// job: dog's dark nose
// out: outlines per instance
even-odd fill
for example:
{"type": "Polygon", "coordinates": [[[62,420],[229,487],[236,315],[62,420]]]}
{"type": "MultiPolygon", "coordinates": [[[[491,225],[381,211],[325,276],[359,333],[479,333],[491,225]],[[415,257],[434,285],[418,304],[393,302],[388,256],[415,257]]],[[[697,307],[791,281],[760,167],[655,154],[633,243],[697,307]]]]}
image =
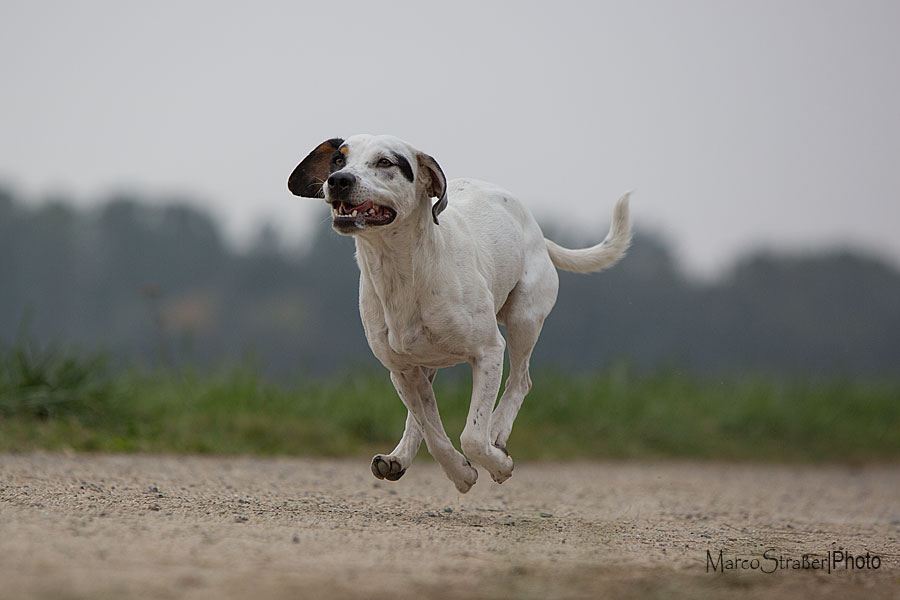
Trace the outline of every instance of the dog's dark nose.
{"type": "Polygon", "coordinates": [[[327,183],[329,188],[329,192],[336,195],[346,194],[356,181],[356,176],[351,173],[343,172],[336,172],[329,176],[327,183]]]}

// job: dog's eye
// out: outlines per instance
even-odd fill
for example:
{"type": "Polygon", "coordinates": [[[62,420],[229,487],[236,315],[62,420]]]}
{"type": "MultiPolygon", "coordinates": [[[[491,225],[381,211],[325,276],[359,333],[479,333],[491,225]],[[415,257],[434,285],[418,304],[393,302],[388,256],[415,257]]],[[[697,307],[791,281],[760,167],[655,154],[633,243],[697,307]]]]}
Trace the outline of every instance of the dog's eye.
{"type": "Polygon", "coordinates": [[[393,166],[393,163],[389,161],[389,160],[385,158],[381,158],[377,163],[377,166],[380,167],[385,168],[393,166]]]}
{"type": "Polygon", "coordinates": [[[343,166],[345,162],[345,159],[341,156],[336,156],[333,160],[333,164],[337,166],[343,166]]]}

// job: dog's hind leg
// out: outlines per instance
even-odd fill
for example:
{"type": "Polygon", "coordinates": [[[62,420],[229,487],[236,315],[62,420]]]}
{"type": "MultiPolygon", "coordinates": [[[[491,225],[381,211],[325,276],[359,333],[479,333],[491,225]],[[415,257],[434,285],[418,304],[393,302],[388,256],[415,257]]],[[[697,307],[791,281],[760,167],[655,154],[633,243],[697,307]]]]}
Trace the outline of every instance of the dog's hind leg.
{"type": "Polygon", "coordinates": [[[555,303],[558,287],[558,275],[545,254],[529,268],[529,273],[533,277],[521,280],[510,295],[499,315],[505,324],[510,363],[510,370],[505,389],[492,416],[490,437],[494,446],[505,450],[515,419],[532,384],[529,372],[530,359],[545,319],[555,303]]]}
{"type": "Polygon", "coordinates": [[[409,413],[419,426],[429,451],[461,493],[466,493],[477,480],[477,472],[465,457],[456,450],[447,435],[442,424],[431,382],[434,375],[419,367],[407,371],[391,373],[391,378],[402,400],[408,409],[409,413]]]}
{"type": "MultiPolygon", "coordinates": [[[[408,411],[404,432],[399,443],[389,455],[378,454],[372,458],[371,468],[374,476],[379,479],[386,479],[393,482],[403,476],[415,457],[423,440],[423,434],[422,429],[411,411],[408,411]]],[[[423,369],[428,380],[433,383],[437,369],[423,369]]]]}
{"type": "Polygon", "coordinates": [[[493,445],[506,451],[506,445],[516,417],[525,397],[531,389],[532,383],[529,372],[529,363],[532,352],[542,327],[542,321],[519,322],[512,320],[506,323],[510,362],[510,370],[504,391],[492,415],[490,439],[493,445]]]}

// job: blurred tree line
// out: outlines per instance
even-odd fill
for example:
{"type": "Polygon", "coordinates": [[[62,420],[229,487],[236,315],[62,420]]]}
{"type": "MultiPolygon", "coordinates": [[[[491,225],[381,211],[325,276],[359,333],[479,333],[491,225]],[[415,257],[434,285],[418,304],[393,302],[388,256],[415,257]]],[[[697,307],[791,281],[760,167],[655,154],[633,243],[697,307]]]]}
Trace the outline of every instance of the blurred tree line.
{"type": "MultiPolygon", "coordinates": [[[[113,198],[97,210],[76,210],[63,200],[28,208],[11,190],[0,188],[0,346],[13,345],[19,337],[105,351],[116,364],[201,368],[250,361],[267,375],[281,377],[339,371],[377,364],[365,342],[357,306],[358,275],[352,241],[334,234],[323,222],[308,254],[284,252],[272,229],[264,229],[251,249],[241,252],[227,244],[212,217],[184,203],[150,207],[135,196],[113,198]]],[[[576,370],[599,369],[621,360],[641,369],[674,368],[702,374],[773,373],[790,375],[895,376],[900,372],[900,273],[879,259],[843,251],[799,257],[758,252],[739,261],[727,276],[713,283],[699,283],[683,276],[662,239],[639,233],[627,258],[609,272],[588,276],[561,272],[560,296],[535,352],[532,366],[576,370]]],[[[575,239],[555,227],[544,232],[561,244],[580,245],[598,241],[575,239]]]]}

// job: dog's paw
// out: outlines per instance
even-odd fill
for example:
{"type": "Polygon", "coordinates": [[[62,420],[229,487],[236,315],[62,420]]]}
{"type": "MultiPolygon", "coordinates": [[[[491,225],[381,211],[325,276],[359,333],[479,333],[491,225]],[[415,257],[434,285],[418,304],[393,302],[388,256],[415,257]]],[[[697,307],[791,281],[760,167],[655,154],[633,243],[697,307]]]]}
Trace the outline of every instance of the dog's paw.
{"type": "Polygon", "coordinates": [[[376,455],[372,460],[371,469],[374,476],[379,479],[385,479],[391,481],[395,481],[401,478],[405,473],[406,469],[402,467],[399,461],[394,457],[382,455],[376,455]]]}
{"type": "Polygon", "coordinates": [[[491,471],[492,478],[496,483],[501,484],[512,476],[513,468],[514,467],[512,459],[509,459],[508,469],[504,469],[499,471],[491,471]]]}
{"type": "Polygon", "coordinates": [[[478,477],[478,472],[471,464],[468,460],[463,459],[463,463],[457,473],[447,473],[460,493],[467,493],[476,482],[478,477]]]}
{"type": "Polygon", "coordinates": [[[514,462],[505,446],[496,443],[492,445],[503,453],[503,457],[498,466],[500,468],[495,468],[490,470],[492,478],[496,483],[501,484],[512,476],[512,474],[514,467],[514,462]]]}

